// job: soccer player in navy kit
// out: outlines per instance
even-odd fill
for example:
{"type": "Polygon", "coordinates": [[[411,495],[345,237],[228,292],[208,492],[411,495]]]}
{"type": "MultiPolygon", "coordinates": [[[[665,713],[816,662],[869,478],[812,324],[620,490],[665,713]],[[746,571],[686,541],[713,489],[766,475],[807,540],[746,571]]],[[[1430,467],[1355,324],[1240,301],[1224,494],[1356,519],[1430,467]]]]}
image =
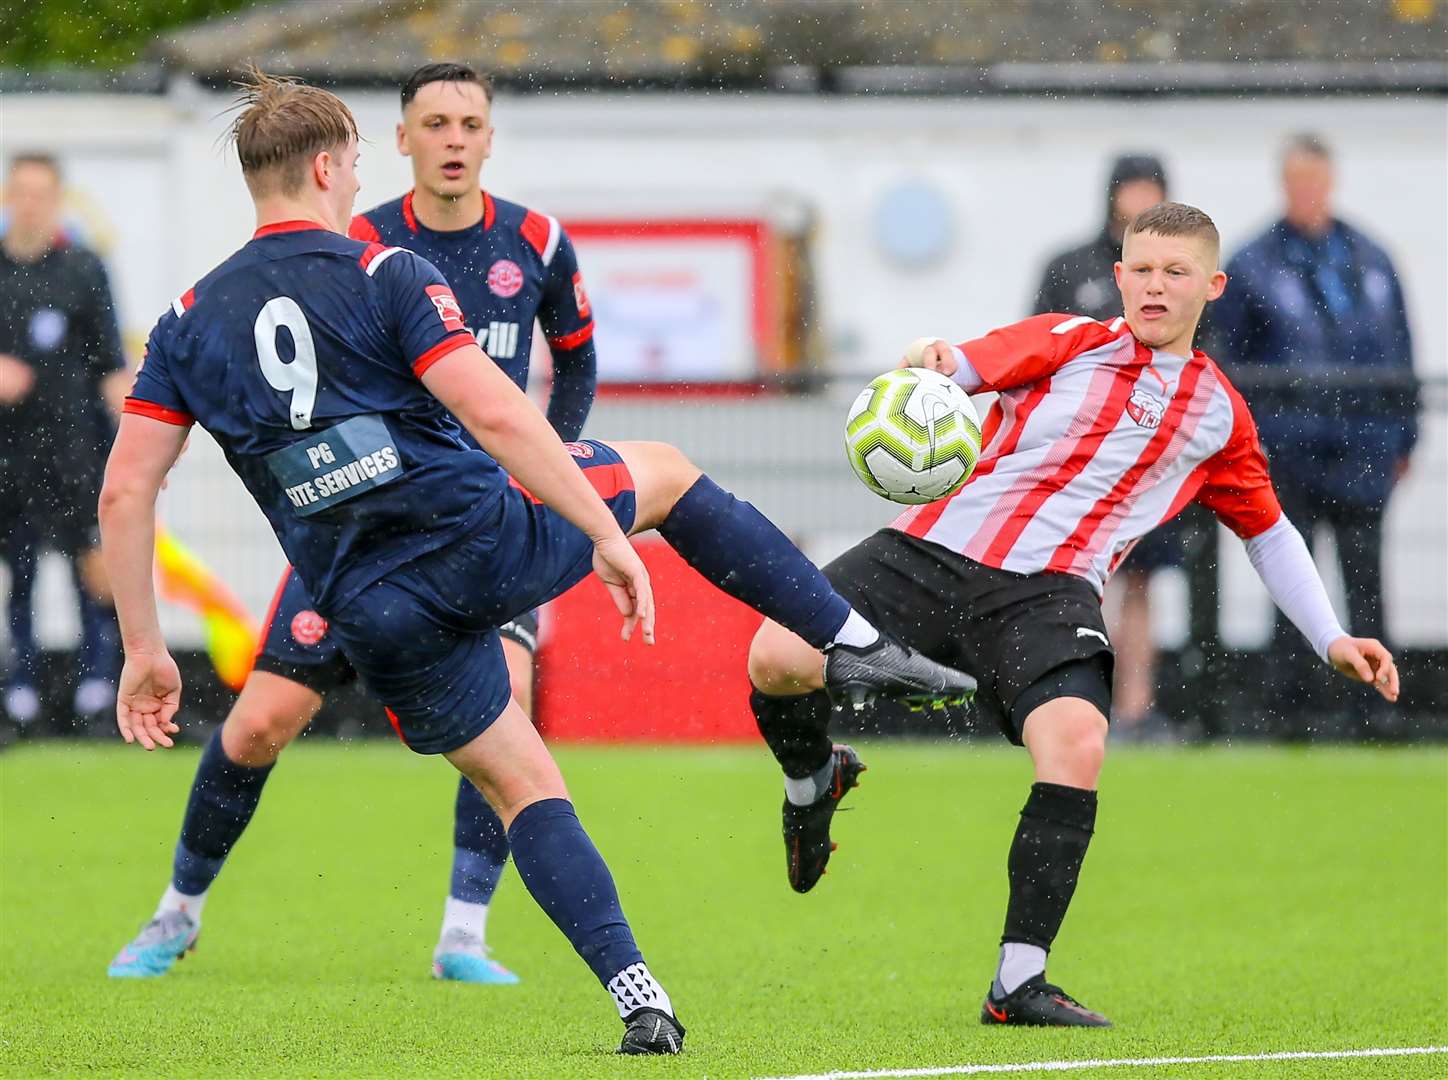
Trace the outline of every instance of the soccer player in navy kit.
{"type": "MultiPolygon", "coordinates": [[[[624,534],[654,528],[703,576],[823,651],[823,686],[853,699],[880,693],[941,697],[973,691],[973,681],[900,646],[859,615],[761,514],[717,487],[673,447],[656,443],[563,443],[518,387],[479,349],[450,287],[431,264],[408,250],[342,236],[356,193],[357,130],[346,105],[324,91],[255,74],[232,132],[258,217],[254,239],[173,302],[153,331],[108,464],[99,517],[126,654],[116,705],[120,733],[148,750],[172,745],[181,681],[158,627],[152,578],[155,499],[194,421],[208,429],[266,516],[315,605],[410,749],[443,756],[481,790],[504,824],[512,856],[527,889],[608,990],[626,1026],[621,1053],[675,1053],[684,1038],[668,997],[644,964],[605,864],[581,827],[551,756],[511,694],[496,628],[572,586],[592,569],[603,580],[624,619],[624,635],[654,640],[654,604],[648,574],[624,534]],[[457,420],[471,432],[481,450],[462,439],[457,420]]],[[[235,784],[235,765],[220,781],[235,784]]]]}
{"type": "MultiPolygon", "coordinates": [[[[591,313],[571,243],[555,219],[494,197],[479,188],[479,173],[491,150],[491,86],[468,66],[439,62],[419,68],[402,87],[398,147],[413,162],[414,190],[353,218],[349,232],[356,239],[407,248],[425,257],[444,274],[479,345],[520,388],[526,387],[535,317],[541,324],[554,358],[554,379],[546,416],[562,440],[579,439],[597,384],[591,313]]],[[[317,716],[325,694],[357,677],[295,570],[287,567],[271,607],[255,668],[235,706],[200,760],[173,859],[173,873],[153,919],[108,967],[112,977],[157,977],[169,971],[183,946],[198,932],[207,892],[257,809],[267,776],[280,753],[317,716]],[[234,771],[242,782],[227,782],[234,771]]],[[[442,927],[432,961],[434,977],[483,984],[516,984],[518,977],[489,956],[485,938],[488,907],[508,858],[507,833],[476,787],[460,776],[454,812],[454,859],[442,927]]],[[[498,628],[514,696],[531,716],[538,615],[530,610],[498,628]]]]}

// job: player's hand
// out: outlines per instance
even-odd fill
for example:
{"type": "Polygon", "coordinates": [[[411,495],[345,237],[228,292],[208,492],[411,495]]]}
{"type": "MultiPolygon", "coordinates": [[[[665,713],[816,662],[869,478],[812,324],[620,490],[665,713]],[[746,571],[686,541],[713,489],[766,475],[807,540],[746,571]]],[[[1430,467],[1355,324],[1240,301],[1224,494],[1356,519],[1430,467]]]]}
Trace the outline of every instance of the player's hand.
{"type": "Polygon", "coordinates": [[[951,344],[941,339],[926,337],[918,339],[908,347],[898,366],[899,368],[920,367],[937,371],[947,376],[953,376],[959,366],[951,344]]]}
{"type": "Polygon", "coordinates": [[[1328,649],[1328,660],[1337,671],[1351,679],[1369,684],[1384,698],[1393,703],[1399,698],[1399,676],[1390,651],[1376,639],[1351,637],[1344,635],[1331,643],[1328,649]]]}
{"type": "Polygon", "coordinates": [[[630,640],[636,626],[641,629],[644,643],[654,644],[654,603],[648,574],[641,559],[628,540],[621,535],[596,542],[593,560],[594,570],[603,582],[624,620],[622,638],[626,641],[630,640]]]}
{"type": "Polygon", "coordinates": [[[158,745],[170,749],[174,744],[170,736],[180,730],[173,718],[179,707],[181,680],[177,666],[169,653],[163,652],[127,654],[119,682],[117,697],[117,722],[119,730],[126,743],[138,742],[148,751],[156,749],[158,745]]]}
{"type": "Polygon", "coordinates": [[[33,367],[11,354],[0,353],[0,405],[14,405],[25,399],[33,388],[35,381],[35,372],[33,367]]]}

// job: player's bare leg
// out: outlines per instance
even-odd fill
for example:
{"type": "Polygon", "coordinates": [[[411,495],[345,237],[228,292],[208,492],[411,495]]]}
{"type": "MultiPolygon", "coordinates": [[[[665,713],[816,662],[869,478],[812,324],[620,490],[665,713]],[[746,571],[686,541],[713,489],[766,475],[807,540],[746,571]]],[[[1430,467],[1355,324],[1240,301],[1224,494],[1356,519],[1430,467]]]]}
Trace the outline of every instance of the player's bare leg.
{"type": "Polygon", "coordinates": [[[1021,816],[1008,859],[1010,893],[997,973],[981,1009],[981,1023],[1035,1026],[1111,1026],[1103,1016],[1085,1008],[1045,978],[1046,956],[1065,916],[1094,827],[1097,784],[1105,754],[1108,721],[1095,704],[1081,697],[1058,696],[1030,711],[1021,734],[1035,766],[1035,782],[1021,816]]]}
{"type": "Polygon", "coordinates": [[[280,754],[313,720],[323,704],[322,695],[301,684],[267,671],[252,671],[221,728],[221,743],[228,759],[236,764],[261,769],[274,764],[280,754]]]}
{"type": "MultiPolygon", "coordinates": [[[[455,802],[453,864],[440,935],[432,960],[433,978],[483,985],[514,985],[520,981],[516,974],[491,958],[486,941],[487,911],[509,856],[506,828],[496,813],[466,776],[461,776],[455,802]]],[[[500,636],[514,701],[531,721],[535,670],[533,650],[505,631],[500,636]]],[[[514,626],[511,632],[522,638],[527,632],[526,628],[514,626]]]]}
{"type": "Polygon", "coordinates": [[[172,878],[152,918],[133,941],[123,948],[107,970],[112,977],[144,978],[164,975],[182,955],[194,948],[200,929],[202,912],[210,887],[253,816],[272,766],[283,749],[310,723],[322,705],[322,697],[305,686],[267,671],[252,671],[224,723],[204,748],[194,779],[175,853],[172,878]]]}
{"type": "Polygon", "coordinates": [[[534,899],[565,935],[612,996],[626,1027],[621,1053],[676,1053],[681,1049],[684,1030],[675,1017],[669,997],[648,970],[626,921],[608,868],[578,821],[559,770],[531,721],[515,701],[510,701],[502,714],[477,738],[444,756],[479,789],[507,828],[511,851],[521,879],[534,899]]]}
{"type": "Polygon", "coordinates": [[[814,648],[820,678],[831,694],[860,707],[874,695],[935,699],[967,697],[975,691],[974,679],[937,663],[881,633],[834,590],[822,573],[767,519],[751,506],[718,487],[678,449],[663,443],[623,442],[609,444],[623,459],[633,479],[637,505],[633,534],[656,528],[685,561],[722,590],[793,632],[814,648]]]}

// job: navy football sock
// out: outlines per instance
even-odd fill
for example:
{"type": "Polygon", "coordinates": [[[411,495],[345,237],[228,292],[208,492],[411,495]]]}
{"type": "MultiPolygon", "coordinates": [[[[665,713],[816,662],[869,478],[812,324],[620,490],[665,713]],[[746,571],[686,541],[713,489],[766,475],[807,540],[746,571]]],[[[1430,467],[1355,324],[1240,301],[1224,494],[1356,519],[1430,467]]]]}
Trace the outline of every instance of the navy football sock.
{"type": "Polygon", "coordinates": [[[800,636],[815,648],[822,649],[832,642],[851,613],[850,604],[834,590],[822,573],[767,519],[750,504],[737,499],[703,475],[674,505],[658,530],[686,562],[717,587],[800,636]]]}
{"type": "Polygon", "coordinates": [[[455,805],[455,846],[449,895],[455,899],[474,904],[489,904],[509,856],[508,836],[499,817],[477,789],[466,777],[459,777],[459,787],[455,805]]]}
{"type": "Polygon", "coordinates": [[[203,751],[192,786],[174,858],[172,884],[178,892],[191,896],[205,893],[221,869],[226,858],[253,816],[272,765],[256,768],[236,764],[225,755],[219,727],[203,751]]]}
{"type": "Polygon", "coordinates": [[[621,908],[615,885],[606,864],[579,822],[571,802],[565,799],[547,799],[526,806],[513,820],[507,835],[518,872],[530,894],[566,937],[606,988],[610,980],[643,959],[621,908]]]}

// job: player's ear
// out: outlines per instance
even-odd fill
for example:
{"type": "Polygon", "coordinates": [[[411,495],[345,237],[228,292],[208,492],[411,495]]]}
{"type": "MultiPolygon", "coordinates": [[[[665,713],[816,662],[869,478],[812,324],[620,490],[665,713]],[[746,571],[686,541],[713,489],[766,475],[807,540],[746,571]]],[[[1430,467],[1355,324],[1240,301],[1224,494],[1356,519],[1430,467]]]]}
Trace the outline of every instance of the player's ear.
{"type": "Polygon", "coordinates": [[[1220,269],[1214,272],[1209,280],[1206,300],[1210,302],[1220,298],[1224,291],[1228,280],[1227,275],[1220,269]]]}
{"type": "Polygon", "coordinates": [[[1121,288],[1123,279],[1123,266],[1122,262],[1118,261],[1113,264],[1113,274],[1118,290],[1121,288]]]}
{"type": "Polygon", "coordinates": [[[403,156],[410,156],[410,149],[408,143],[406,128],[404,123],[400,122],[396,126],[396,141],[399,154],[403,156]]]}
{"type": "Polygon", "coordinates": [[[318,188],[325,191],[332,187],[333,158],[329,150],[318,151],[312,161],[312,173],[318,188]]]}

